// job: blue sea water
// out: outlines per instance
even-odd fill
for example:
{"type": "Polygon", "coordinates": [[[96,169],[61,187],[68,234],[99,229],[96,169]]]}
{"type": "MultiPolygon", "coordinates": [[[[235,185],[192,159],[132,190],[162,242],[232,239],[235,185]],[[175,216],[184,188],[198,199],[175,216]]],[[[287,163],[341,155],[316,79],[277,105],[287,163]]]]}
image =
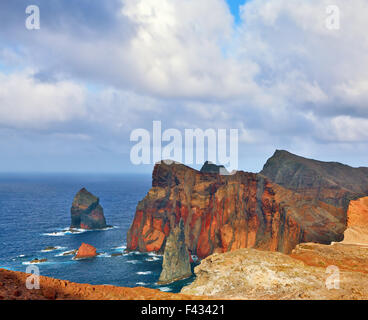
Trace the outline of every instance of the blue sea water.
{"type": "Polygon", "coordinates": [[[156,285],[161,271],[162,257],[154,254],[132,253],[125,253],[126,243],[126,235],[133,219],[137,203],[145,196],[151,186],[151,175],[115,175],[59,174],[0,174],[0,267],[12,270],[25,272],[30,261],[36,258],[41,259],[47,259],[47,262],[37,264],[41,275],[80,283],[103,284],[130,287],[143,286],[171,292],[177,292],[194,279],[188,279],[169,285],[162,286],[156,285]],[[74,234],[67,231],[70,224],[70,209],[74,196],[83,186],[100,198],[100,202],[103,207],[107,223],[114,227],[101,231],[86,231],[74,234]],[[83,242],[94,245],[101,255],[93,259],[79,260],[73,260],[73,255],[63,256],[66,251],[77,249],[83,242]],[[49,246],[58,247],[55,251],[45,252],[44,249],[49,246]],[[122,253],[122,256],[111,256],[115,253],[122,253]]]}

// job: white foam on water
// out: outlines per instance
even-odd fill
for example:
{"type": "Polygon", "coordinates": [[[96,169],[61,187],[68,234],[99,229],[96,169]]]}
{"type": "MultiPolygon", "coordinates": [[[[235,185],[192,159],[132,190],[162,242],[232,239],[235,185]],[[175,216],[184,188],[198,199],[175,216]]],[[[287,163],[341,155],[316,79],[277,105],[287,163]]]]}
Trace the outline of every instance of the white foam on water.
{"type": "Polygon", "coordinates": [[[100,253],[102,254],[98,254],[97,257],[105,258],[109,258],[112,257],[110,254],[106,253],[100,253]]]}
{"type": "Polygon", "coordinates": [[[23,265],[31,265],[46,264],[50,264],[52,263],[48,261],[40,262],[33,262],[30,261],[26,262],[22,262],[23,265]]]}
{"type": "Polygon", "coordinates": [[[167,287],[162,287],[158,289],[161,291],[166,292],[170,292],[173,290],[171,288],[167,287]]]}
{"type": "Polygon", "coordinates": [[[65,233],[63,232],[54,232],[50,233],[44,233],[41,235],[48,236],[52,236],[56,237],[61,236],[65,236],[65,233]]]}
{"type": "Polygon", "coordinates": [[[128,260],[130,261],[126,261],[126,263],[136,264],[140,262],[137,260],[128,260]]]}
{"type": "Polygon", "coordinates": [[[104,231],[106,231],[118,228],[120,228],[116,226],[112,226],[103,229],[91,230],[76,228],[72,228],[72,229],[68,227],[66,228],[64,228],[59,231],[52,232],[48,233],[44,233],[41,235],[48,236],[62,236],[75,234],[79,234],[87,232],[104,231]]]}
{"type": "Polygon", "coordinates": [[[148,275],[152,274],[152,271],[144,271],[142,272],[138,272],[135,274],[140,275],[148,275]]]}
{"type": "Polygon", "coordinates": [[[123,245],[118,247],[114,247],[111,249],[118,250],[122,250],[126,249],[126,245],[123,245]]]}
{"type": "Polygon", "coordinates": [[[162,257],[162,255],[152,252],[151,252],[147,254],[150,256],[155,257],[162,257]]]}
{"type": "Polygon", "coordinates": [[[136,285],[141,286],[145,286],[148,284],[144,282],[137,282],[136,285]]]}
{"type": "Polygon", "coordinates": [[[144,260],[148,262],[149,262],[161,260],[160,259],[159,257],[151,257],[144,260]]]}
{"type": "Polygon", "coordinates": [[[72,252],[75,250],[67,250],[69,251],[65,251],[60,253],[54,256],[56,257],[67,256],[73,255],[76,253],[72,252]]]}

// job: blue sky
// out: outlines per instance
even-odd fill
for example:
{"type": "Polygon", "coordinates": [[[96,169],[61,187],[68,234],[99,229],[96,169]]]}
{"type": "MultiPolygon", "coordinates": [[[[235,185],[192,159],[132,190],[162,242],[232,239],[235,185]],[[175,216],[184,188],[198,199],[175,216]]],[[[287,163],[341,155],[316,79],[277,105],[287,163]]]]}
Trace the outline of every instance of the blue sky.
{"type": "Polygon", "coordinates": [[[172,128],[184,133],[185,129],[239,129],[239,168],[249,171],[260,171],[267,158],[277,149],[285,149],[300,155],[322,160],[343,162],[355,166],[367,166],[368,134],[368,46],[366,39],[368,8],[366,0],[334,1],[340,10],[341,28],[337,30],[326,27],[329,18],[326,13],[327,0],[247,0],[240,20],[238,8],[245,1],[219,0],[83,0],[68,2],[62,0],[0,1],[0,149],[0,172],[151,172],[153,165],[135,166],[130,161],[131,142],[130,133],[139,127],[152,132],[152,122],[160,119],[164,130],[172,128]],[[41,30],[25,29],[25,8],[30,4],[39,5],[41,17],[41,30]]]}
{"type": "Polygon", "coordinates": [[[230,8],[231,12],[235,18],[236,23],[239,23],[240,21],[239,6],[243,5],[246,1],[247,0],[227,0],[227,2],[230,8]]]}

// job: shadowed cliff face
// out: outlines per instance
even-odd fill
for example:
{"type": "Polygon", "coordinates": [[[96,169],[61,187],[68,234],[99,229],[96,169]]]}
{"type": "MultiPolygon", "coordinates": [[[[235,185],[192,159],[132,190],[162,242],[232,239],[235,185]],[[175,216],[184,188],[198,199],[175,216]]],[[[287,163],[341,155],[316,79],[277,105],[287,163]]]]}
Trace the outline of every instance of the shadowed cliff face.
{"type": "Polygon", "coordinates": [[[162,270],[159,280],[158,284],[166,284],[177,281],[183,279],[189,278],[192,274],[191,269],[190,258],[188,250],[186,245],[185,240],[184,224],[182,219],[181,219],[178,226],[172,229],[167,239],[165,247],[164,255],[163,259],[162,270]]]}
{"type": "Polygon", "coordinates": [[[334,206],[342,208],[346,211],[350,201],[368,195],[368,168],[353,168],[343,164],[334,162],[325,162],[308,159],[294,155],[286,151],[282,151],[278,150],[266,163],[261,173],[275,183],[311,198],[320,200],[334,206]]]}
{"type": "Polygon", "coordinates": [[[163,252],[166,239],[172,229],[183,219],[185,224],[185,237],[189,250],[201,259],[215,252],[225,252],[243,248],[257,248],[288,253],[300,242],[313,242],[328,243],[342,240],[345,224],[341,223],[341,218],[344,214],[342,209],[288,190],[271,182],[263,176],[251,173],[239,172],[229,176],[224,176],[213,173],[200,172],[180,164],[156,164],[153,174],[153,186],[145,198],[138,204],[134,220],[127,236],[128,250],[163,252]]]}

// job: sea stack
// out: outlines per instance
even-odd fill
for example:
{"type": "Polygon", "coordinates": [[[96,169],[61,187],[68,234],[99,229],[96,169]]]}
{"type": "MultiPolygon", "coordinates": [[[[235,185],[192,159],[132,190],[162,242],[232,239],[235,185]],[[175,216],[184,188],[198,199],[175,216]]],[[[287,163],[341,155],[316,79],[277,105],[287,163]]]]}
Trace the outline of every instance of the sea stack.
{"type": "Polygon", "coordinates": [[[99,203],[99,198],[95,196],[83,188],[76,195],[73,201],[71,212],[71,228],[77,228],[90,230],[97,229],[102,229],[107,227],[106,222],[103,211],[103,209],[99,203]]]}
{"type": "Polygon", "coordinates": [[[162,267],[162,271],[159,280],[159,284],[166,284],[170,283],[190,277],[192,274],[191,270],[190,257],[188,249],[185,242],[184,223],[182,219],[181,219],[178,226],[173,229],[172,230],[167,239],[164,254],[162,267]]]}
{"type": "Polygon", "coordinates": [[[82,244],[78,250],[76,255],[75,258],[75,259],[79,259],[92,258],[96,256],[97,256],[96,249],[96,248],[91,245],[84,243],[82,243],[82,244]]]}

